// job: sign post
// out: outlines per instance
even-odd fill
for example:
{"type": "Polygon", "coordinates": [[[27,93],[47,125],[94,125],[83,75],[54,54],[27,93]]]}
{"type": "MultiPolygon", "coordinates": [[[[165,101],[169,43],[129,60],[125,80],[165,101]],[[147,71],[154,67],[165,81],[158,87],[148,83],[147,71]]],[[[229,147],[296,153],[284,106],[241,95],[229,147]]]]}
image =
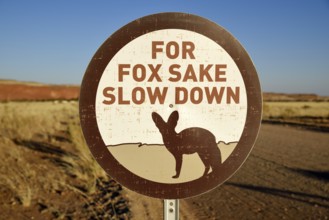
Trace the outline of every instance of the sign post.
{"type": "Polygon", "coordinates": [[[179,200],[164,200],[164,220],[179,220],[179,200]]]}
{"type": "Polygon", "coordinates": [[[87,69],[81,86],[80,101],[80,116],[82,129],[89,148],[97,161],[110,176],[129,189],[145,195],[165,200],[165,218],[178,217],[178,199],[196,196],[211,190],[224,182],[237,171],[249,155],[257,136],[260,127],[262,100],[260,86],[256,70],[248,54],[236,39],[227,31],[213,22],[195,15],[180,13],[161,13],[140,18],[122,27],[107,39],[96,52],[87,69]]]}

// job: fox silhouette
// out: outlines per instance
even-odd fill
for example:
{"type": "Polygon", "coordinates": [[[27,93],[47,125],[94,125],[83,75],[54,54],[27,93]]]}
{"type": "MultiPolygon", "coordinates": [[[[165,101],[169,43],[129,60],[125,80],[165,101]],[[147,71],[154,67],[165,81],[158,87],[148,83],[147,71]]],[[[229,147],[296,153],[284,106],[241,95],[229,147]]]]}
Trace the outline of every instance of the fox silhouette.
{"type": "Polygon", "coordinates": [[[166,123],[161,116],[155,112],[152,113],[152,118],[156,126],[159,130],[162,136],[164,145],[170,153],[174,156],[176,164],[176,174],[171,178],[179,178],[181,170],[183,159],[183,154],[190,154],[197,153],[199,156],[205,167],[205,172],[204,170],[203,176],[207,175],[211,167],[213,172],[219,167],[221,163],[221,153],[217,145],[215,136],[209,131],[205,129],[197,127],[193,127],[185,129],[178,133],[175,130],[179,117],[178,111],[173,111],[169,117],[166,123]]]}

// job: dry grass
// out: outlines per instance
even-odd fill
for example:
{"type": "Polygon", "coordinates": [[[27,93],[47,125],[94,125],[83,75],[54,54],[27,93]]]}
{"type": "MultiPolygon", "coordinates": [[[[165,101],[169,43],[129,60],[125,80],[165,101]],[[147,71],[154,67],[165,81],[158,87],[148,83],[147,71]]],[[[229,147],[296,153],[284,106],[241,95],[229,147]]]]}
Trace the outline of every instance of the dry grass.
{"type": "Polygon", "coordinates": [[[325,128],[329,127],[329,102],[264,102],[263,107],[263,119],[267,121],[289,122],[307,126],[311,126],[316,127],[325,128]]]}
{"type": "Polygon", "coordinates": [[[15,80],[12,80],[0,79],[0,84],[23,84],[28,85],[39,86],[46,85],[41,83],[35,82],[29,82],[27,81],[23,82],[15,80]]]}
{"type": "Polygon", "coordinates": [[[0,142],[6,146],[2,146],[0,158],[1,162],[0,171],[0,188],[7,188],[12,194],[10,203],[14,205],[17,201],[25,207],[28,207],[31,203],[32,193],[37,193],[33,188],[33,181],[30,180],[37,175],[30,164],[26,163],[22,154],[19,149],[15,148],[13,143],[8,139],[1,137],[0,142]],[[7,166],[10,164],[17,164],[17,166],[7,166]]]}
{"type": "Polygon", "coordinates": [[[76,151],[79,156],[79,160],[75,161],[76,167],[73,171],[79,178],[81,180],[85,183],[83,187],[84,187],[87,192],[91,193],[95,192],[96,188],[96,183],[97,179],[101,177],[105,177],[106,175],[105,171],[101,168],[91,155],[89,150],[85,142],[80,125],[73,120],[68,125],[68,132],[75,147],[76,145],[76,151]]]}
{"type": "Polygon", "coordinates": [[[329,117],[329,102],[265,102],[263,107],[264,111],[263,115],[265,118],[276,117],[321,117],[326,118],[324,117],[329,117]]]}
{"type": "Polygon", "coordinates": [[[0,122],[2,126],[0,128],[0,135],[7,138],[12,139],[16,138],[23,139],[31,139],[33,135],[37,134],[44,135],[53,133],[59,129],[60,125],[63,115],[62,111],[73,111],[73,106],[71,105],[56,104],[55,102],[9,102],[5,103],[0,103],[0,122]]]}
{"type": "Polygon", "coordinates": [[[0,103],[0,186],[4,192],[5,190],[11,205],[20,204],[26,207],[30,206],[32,201],[38,202],[47,200],[47,193],[59,193],[66,190],[83,195],[91,194],[95,191],[97,178],[106,178],[106,175],[91,155],[89,150],[85,143],[80,127],[78,116],[78,102],[8,102],[6,103],[0,103]]]}
{"type": "MultiPolygon", "coordinates": [[[[28,140],[32,139],[34,135],[46,135],[55,131],[59,126],[59,122],[56,122],[56,112],[60,110],[63,107],[56,106],[53,111],[49,114],[49,110],[52,106],[52,104],[38,103],[39,104],[21,103],[0,103],[0,120],[1,124],[0,131],[0,148],[1,152],[0,157],[1,168],[0,173],[0,185],[9,189],[17,201],[25,206],[29,206],[33,196],[32,194],[36,195],[39,189],[40,184],[37,183],[42,179],[37,176],[36,170],[40,171],[40,167],[36,168],[34,164],[29,162],[28,158],[26,156],[26,149],[17,147],[13,140],[28,140]]],[[[47,176],[47,172],[45,172],[43,176],[47,176]]],[[[54,188],[52,185],[50,188],[54,188]]]]}

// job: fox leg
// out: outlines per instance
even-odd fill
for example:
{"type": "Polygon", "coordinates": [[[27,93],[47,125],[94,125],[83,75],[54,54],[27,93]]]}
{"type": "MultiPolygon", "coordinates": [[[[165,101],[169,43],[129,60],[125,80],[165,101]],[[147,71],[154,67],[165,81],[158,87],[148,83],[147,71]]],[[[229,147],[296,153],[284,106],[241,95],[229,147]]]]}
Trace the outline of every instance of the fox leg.
{"type": "Polygon", "coordinates": [[[172,178],[178,178],[180,174],[181,170],[182,163],[182,159],[183,155],[181,154],[179,155],[174,155],[176,163],[176,175],[172,176],[172,178]]]}
{"type": "Polygon", "coordinates": [[[210,169],[210,166],[208,164],[205,168],[205,170],[203,176],[207,175],[210,169]]]}
{"type": "Polygon", "coordinates": [[[205,166],[205,170],[203,176],[207,175],[210,169],[210,165],[209,156],[200,155],[199,153],[200,158],[205,166]]]}

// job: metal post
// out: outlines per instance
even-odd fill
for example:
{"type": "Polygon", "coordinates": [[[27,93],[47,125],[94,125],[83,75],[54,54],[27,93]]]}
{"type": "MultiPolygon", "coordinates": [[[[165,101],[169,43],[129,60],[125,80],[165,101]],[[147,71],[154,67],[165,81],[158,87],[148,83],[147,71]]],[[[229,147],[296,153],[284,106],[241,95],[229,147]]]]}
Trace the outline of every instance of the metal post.
{"type": "Polygon", "coordinates": [[[175,199],[177,200],[164,200],[164,220],[179,220],[179,200],[175,199]]]}

